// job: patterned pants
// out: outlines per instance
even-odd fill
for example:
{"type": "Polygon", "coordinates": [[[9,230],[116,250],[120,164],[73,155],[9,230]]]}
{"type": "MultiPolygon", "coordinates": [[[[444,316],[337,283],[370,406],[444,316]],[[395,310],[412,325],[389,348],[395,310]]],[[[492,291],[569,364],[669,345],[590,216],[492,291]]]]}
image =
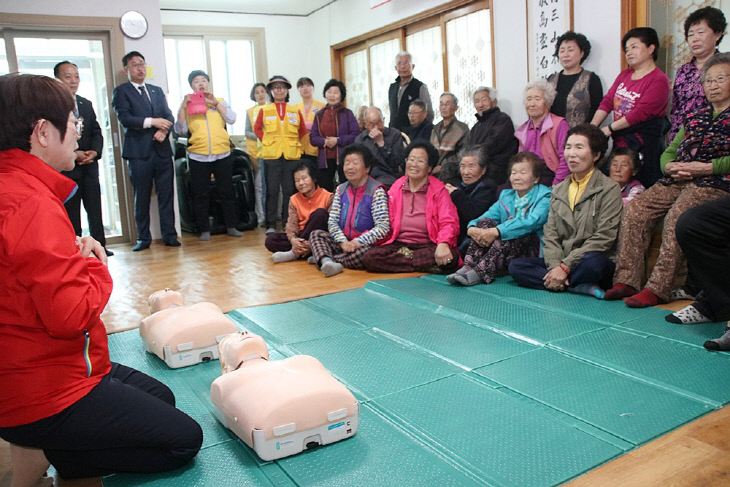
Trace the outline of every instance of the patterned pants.
{"type": "Polygon", "coordinates": [[[363,258],[363,266],[370,272],[390,273],[413,272],[422,272],[438,274],[449,274],[458,270],[460,257],[456,247],[451,248],[451,262],[443,266],[437,265],[435,259],[435,252],[437,245],[431,242],[421,244],[405,243],[396,241],[390,244],[370,248],[363,258]]]}
{"type": "Polygon", "coordinates": [[[645,267],[646,254],[650,244],[653,230],[661,218],[665,216],[659,256],[645,287],[662,299],[667,300],[672,289],[673,283],[684,257],[682,251],[677,242],[675,231],[677,219],[688,209],[727,196],[727,192],[719,189],[707,187],[699,187],[693,182],[681,182],[668,186],[658,183],[628,203],[624,210],[619,237],[619,249],[613,283],[622,283],[640,290],[645,267]]]}
{"type": "Polygon", "coordinates": [[[316,260],[318,267],[322,258],[328,257],[347,268],[352,269],[364,269],[363,262],[363,256],[371,246],[363,246],[350,253],[345,253],[328,231],[320,230],[315,230],[310,235],[309,242],[312,250],[312,254],[316,260]]]}
{"type": "MultiPolygon", "coordinates": [[[[507,270],[509,263],[514,259],[520,257],[535,257],[539,256],[540,240],[536,233],[532,233],[519,238],[505,241],[498,238],[488,247],[483,247],[472,241],[468,248],[464,261],[465,265],[475,270],[478,275],[488,284],[492,282],[499,271],[507,270]]],[[[479,220],[477,224],[477,228],[493,228],[497,226],[497,222],[489,218],[484,218],[479,220]]]]}

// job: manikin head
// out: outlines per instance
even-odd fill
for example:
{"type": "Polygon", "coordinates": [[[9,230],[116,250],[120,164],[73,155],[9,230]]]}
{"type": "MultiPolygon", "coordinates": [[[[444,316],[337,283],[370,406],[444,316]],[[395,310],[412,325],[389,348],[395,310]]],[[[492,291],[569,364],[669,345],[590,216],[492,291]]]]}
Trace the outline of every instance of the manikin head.
{"type": "Polygon", "coordinates": [[[234,371],[247,364],[256,363],[261,360],[268,360],[269,356],[266,344],[263,338],[247,331],[242,331],[237,333],[233,333],[225,337],[218,345],[219,351],[219,359],[223,374],[234,371]]]}
{"type": "Polygon", "coordinates": [[[148,298],[149,307],[152,314],[162,310],[177,307],[184,306],[184,299],[181,293],[174,291],[169,288],[155,292],[148,298]]]}

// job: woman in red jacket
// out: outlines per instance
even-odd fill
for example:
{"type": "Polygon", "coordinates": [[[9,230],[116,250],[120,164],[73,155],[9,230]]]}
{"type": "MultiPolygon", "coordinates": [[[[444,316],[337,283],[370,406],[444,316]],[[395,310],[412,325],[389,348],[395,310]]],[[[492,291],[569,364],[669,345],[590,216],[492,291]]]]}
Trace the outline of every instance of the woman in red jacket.
{"type": "Polygon", "coordinates": [[[113,288],[103,247],[89,236],[77,239],[62,203],[76,191],[76,185],[59,171],[71,169],[84,121],[74,118],[74,98],[60,82],[44,76],[11,74],[0,77],[0,297],[0,341],[4,349],[0,370],[0,436],[11,444],[13,485],[35,485],[51,463],[63,478],[99,476],[117,472],[157,472],[185,465],[197,454],[202,442],[202,431],[196,422],[174,407],[174,396],[167,386],[133,369],[110,362],[106,331],[100,317],[113,288]]]}

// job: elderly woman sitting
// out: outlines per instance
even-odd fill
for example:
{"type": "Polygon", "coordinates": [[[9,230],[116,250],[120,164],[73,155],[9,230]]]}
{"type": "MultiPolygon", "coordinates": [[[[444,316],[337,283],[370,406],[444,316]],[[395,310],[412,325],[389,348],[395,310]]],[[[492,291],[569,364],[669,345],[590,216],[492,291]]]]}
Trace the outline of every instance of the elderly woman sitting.
{"type": "Polygon", "coordinates": [[[612,153],[609,158],[610,178],[618,183],[621,191],[624,206],[646,190],[643,184],[635,178],[639,170],[641,164],[638,153],[626,147],[617,147],[612,153]]]}
{"type": "Polygon", "coordinates": [[[542,162],[536,154],[529,152],[522,152],[512,157],[509,166],[511,189],[505,189],[500,194],[499,200],[494,204],[481,216],[468,223],[468,234],[472,239],[464,259],[465,265],[455,273],[446,277],[448,283],[469,286],[481,283],[491,283],[498,272],[506,270],[509,263],[516,257],[538,257],[543,226],[547,220],[549,208],[550,189],[538,183],[542,170],[542,162]]]}
{"type": "Polygon", "coordinates": [[[603,298],[605,289],[610,286],[614,265],[609,256],[615,245],[623,205],[618,185],[595,167],[595,163],[601,159],[607,149],[607,138],[597,127],[583,124],[569,130],[565,153],[572,176],[553,188],[548,219],[543,230],[543,258],[532,257],[514,259],[509,266],[509,272],[517,283],[522,286],[559,292],[567,290],[603,298]]]}
{"type": "Polygon", "coordinates": [[[326,228],[328,214],[334,195],[318,185],[318,170],[315,164],[308,160],[304,160],[297,163],[294,169],[294,184],[298,192],[290,198],[288,205],[288,218],[286,224],[285,233],[278,233],[268,234],[265,241],[265,246],[269,251],[273,252],[272,259],[275,263],[289,262],[301,258],[307,257],[311,252],[309,238],[312,232],[326,228]]]}
{"type": "Polygon", "coordinates": [[[363,264],[366,269],[373,272],[415,272],[448,273],[454,272],[458,267],[460,259],[456,246],[459,229],[459,223],[457,211],[443,183],[428,173],[438,163],[438,151],[427,141],[415,141],[406,148],[406,175],[395,181],[389,191],[389,213],[391,228],[390,236],[383,245],[371,248],[364,256],[363,264]]]}
{"type": "Polygon", "coordinates": [[[519,140],[519,152],[529,151],[536,154],[546,162],[539,183],[548,186],[556,185],[565,179],[570,173],[565,160],[564,151],[567,134],[570,127],[563,117],[550,113],[551,106],[556,96],[556,91],[552,84],[541,78],[527,84],[524,90],[523,97],[527,113],[530,119],[518,128],[515,133],[515,137],[519,140]]]}
{"type": "MultiPolygon", "coordinates": [[[[459,166],[462,182],[456,186],[446,183],[446,189],[450,193],[452,201],[456,207],[460,223],[460,232],[457,243],[461,246],[467,235],[468,224],[489,208],[496,200],[496,182],[487,176],[488,162],[486,150],[481,146],[471,146],[462,150],[459,155],[460,162],[459,166]]],[[[462,253],[466,251],[467,242],[462,253]]]]}
{"type": "Polygon", "coordinates": [[[606,299],[622,299],[630,307],[645,307],[667,302],[683,256],[676,239],[675,230],[677,219],[685,211],[701,204],[727,196],[730,191],[730,111],[730,53],[723,53],[710,58],[703,67],[702,80],[711,107],[704,107],[687,115],[684,126],[661,157],[661,166],[665,176],[627,206],[619,241],[620,246],[613,288],[606,293],[606,299]],[[665,216],[659,256],[644,290],[637,293],[642,280],[646,254],[654,227],[665,216]]]}
{"type": "Polygon", "coordinates": [[[363,269],[362,258],[370,246],[386,237],[390,229],[387,194],[383,185],[370,177],[369,173],[374,161],[373,155],[366,146],[353,144],[345,148],[342,153],[342,165],[347,181],[339,185],[334,196],[328,222],[329,231],[315,230],[310,236],[309,242],[312,250],[311,263],[317,264],[324,275],[328,277],[341,273],[344,267],[352,269],[363,269]]]}

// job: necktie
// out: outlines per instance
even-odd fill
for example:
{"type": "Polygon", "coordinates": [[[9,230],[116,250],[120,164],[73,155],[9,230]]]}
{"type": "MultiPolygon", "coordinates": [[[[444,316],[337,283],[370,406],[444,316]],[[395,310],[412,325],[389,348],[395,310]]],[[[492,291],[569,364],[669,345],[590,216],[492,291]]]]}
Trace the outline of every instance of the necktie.
{"type": "Polygon", "coordinates": [[[146,92],[144,85],[143,85],[138,88],[142,96],[143,100],[143,101],[150,110],[153,111],[153,107],[149,98],[146,92]]]}

